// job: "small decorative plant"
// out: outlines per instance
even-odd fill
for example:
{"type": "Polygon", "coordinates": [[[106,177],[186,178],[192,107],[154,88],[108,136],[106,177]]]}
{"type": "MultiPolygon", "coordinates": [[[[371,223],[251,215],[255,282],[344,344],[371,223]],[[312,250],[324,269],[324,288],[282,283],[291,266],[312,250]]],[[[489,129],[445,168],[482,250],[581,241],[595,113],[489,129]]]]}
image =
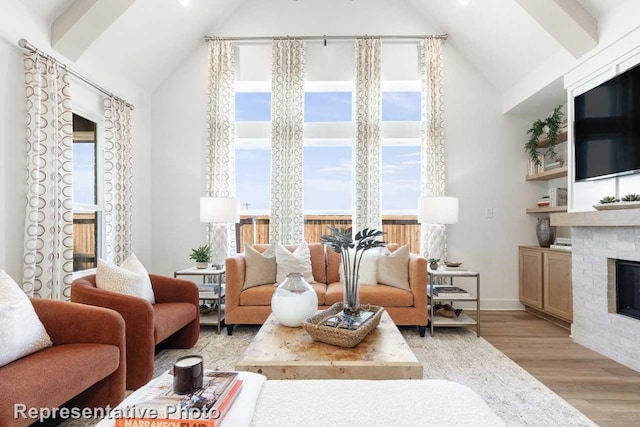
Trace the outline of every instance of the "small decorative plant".
{"type": "Polygon", "coordinates": [[[640,195],[638,194],[626,194],[622,199],[622,201],[627,202],[629,202],[640,201],[640,195]]]}
{"type": "Polygon", "coordinates": [[[603,198],[599,201],[600,204],[604,204],[615,203],[621,201],[617,198],[612,196],[608,196],[603,198]]]}
{"type": "Polygon", "coordinates": [[[329,227],[331,234],[321,236],[320,241],[324,244],[330,247],[334,251],[341,254],[344,276],[344,305],[343,310],[346,315],[356,315],[360,310],[358,296],[359,280],[358,280],[361,261],[365,251],[374,248],[386,246],[385,242],[378,239],[384,232],[370,228],[366,228],[355,234],[355,242],[352,236],[352,228],[339,228],[329,227]],[[349,250],[355,248],[353,253],[349,250]]]}
{"type": "Polygon", "coordinates": [[[563,115],[560,105],[553,110],[553,111],[546,119],[533,122],[532,126],[527,132],[530,136],[524,147],[532,161],[537,165],[541,164],[538,151],[538,145],[539,139],[546,131],[548,136],[548,145],[546,154],[550,159],[554,159],[556,155],[555,148],[557,142],[557,138],[562,122],[563,115]]]}
{"type": "Polygon", "coordinates": [[[195,261],[198,268],[206,268],[207,265],[211,258],[211,249],[209,245],[202,245],[197,248],[193,249],[191,254],[189,258],[195,261]]]}

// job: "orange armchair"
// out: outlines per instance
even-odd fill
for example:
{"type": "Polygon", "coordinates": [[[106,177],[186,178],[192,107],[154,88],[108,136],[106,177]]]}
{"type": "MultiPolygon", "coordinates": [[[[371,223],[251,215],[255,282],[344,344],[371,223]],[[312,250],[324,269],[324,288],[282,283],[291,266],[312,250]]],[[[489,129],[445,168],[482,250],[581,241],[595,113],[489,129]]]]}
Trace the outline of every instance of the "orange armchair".
{"type": "Polygon", "coordinates": [[[112,292],[97,288],[95,275],[86,276],[74,281],[71,288],[71,301],[91,305],[109,308],[118,312],[124,319],[126,327],[126,388],[132,390],[146,384],[153,376],[155,348],[161,343],[163,348],[192,348],[199,338],[199,293],[197,285],[191,281],[150,274],[151,282],[155,296],[155,304],[151,304],[143,298],[112,292]]]}
{"type": "Polygon", "coordinates": [[[61,406],[82,408],[115,407],[125,398],[125,326],[122,317],[112,310],[53,300],[31,299],[32,304],[54,345],[23,357],[0,368],[0,389],[6,394],[0,401],[0,425],[17,427],[30,425],[36,421],[31,415],[14,417],[14,405],[20,405],[26,408],[55,408],[61,406]]]}

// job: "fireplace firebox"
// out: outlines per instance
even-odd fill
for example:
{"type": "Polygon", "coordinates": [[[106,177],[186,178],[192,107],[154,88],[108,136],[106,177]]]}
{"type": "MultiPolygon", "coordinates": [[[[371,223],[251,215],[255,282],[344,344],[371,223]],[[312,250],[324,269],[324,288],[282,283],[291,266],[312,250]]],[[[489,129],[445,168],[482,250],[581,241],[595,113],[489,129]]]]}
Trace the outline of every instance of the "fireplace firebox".
{"type": "Polygon", "coordinates": [[[616,260],[616,287],[617,313],[637,319],[640,319],[640,262],[624,260],[616,260]]]}

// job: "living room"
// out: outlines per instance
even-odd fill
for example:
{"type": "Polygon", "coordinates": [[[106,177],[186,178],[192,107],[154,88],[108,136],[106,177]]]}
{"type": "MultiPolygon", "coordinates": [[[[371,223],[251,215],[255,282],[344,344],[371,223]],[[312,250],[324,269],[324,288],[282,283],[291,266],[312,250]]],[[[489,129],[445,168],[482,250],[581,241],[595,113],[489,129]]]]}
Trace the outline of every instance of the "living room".
{"type": "MultiPolygon", "coordinates": [[[[590,78],[594,72],[637,49],[639,28],[632,18],[639,13],[637,1],[576,0],[564,3],[548,0],[549,5],[535,6],[524,0],[498,1],[417,0],[397,1],[332,0],[320,2],[305,0],[192,2],[135,0],[95,22],[93,31],[67,32],[57,46],[52,41],[52,26],[74,2],[70,0],[46,2],[4,0],[0,20],[0,55],[4,77],[0,83],[1,173],[0,196],[0,267],[20,284],[23,276],[26,148],[18,142],[26,140],[23,50],[16,44],[20,37],[132,104],[133,178],[131,249],[150,272],[167,276],[190,265],[189,252],[206,241],[206,225],[199,221],[199,198],[206,194],[206,172],[208,48],[203,36],[226,37],[327,36],[327,40],[308,41],[306,78],[317,91],[348,87],[354,80],[353,40],[331,40],[332,35],[448,35],[443,43],[446,156],[446,195],[459,198],[459,222],[447,227],[447,257],[482,273],[482,311],[524,310],[519,297],[519,245],[537,245],[536,216],[525,213],[548,184],[524,181],[527,153],[523,150],[532,121],[546,117],[558,104],[568,111],[567,90],[590,78]]],[[[420,85],[419,60],[416,40],[383,42],[382,69],[383,89],[402,91],[420,85]]],[[[262,92],[271,79],[271,45],[269,41],[237,41],[237,87],[247,93],[262,92]]],[[[99,122],[104,115],[101,93],[72,79],[72,109],[78,114],[99,122]]],[[[600,198],[616,193],[614,179],[577,185],[571,204],[577,210],[589,210],[600,198]]],[[[270,131],[264,124],[237,126],[237,138],[247,143],[269,139],[270,131]]],[[[420,139],[419,127],[405,126],[391,136],[409,146],[420,139]]],[[[269,214],[268,209],[256,209],[256,202],[239,197],[241,202],[254,204],[240,212],[245,216],[269,214]]],[[[313,124],[305,124],[306,137],[318,131],[319,139],[330,138],[313,124]]],[[[621,183],[623,193],[632,193],[637,179],[627,178],[621,183]]],[[[401,213],[415,215],[417,197],[409,201],[401,213]]]]}

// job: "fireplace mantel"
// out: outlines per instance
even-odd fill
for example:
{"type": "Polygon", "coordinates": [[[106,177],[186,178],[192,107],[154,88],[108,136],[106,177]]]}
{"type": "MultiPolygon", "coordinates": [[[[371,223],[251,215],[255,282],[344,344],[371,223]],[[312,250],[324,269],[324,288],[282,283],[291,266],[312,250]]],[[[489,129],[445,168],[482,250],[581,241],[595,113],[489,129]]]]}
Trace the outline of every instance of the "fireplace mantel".
{"type": "Polygon", "coordinates": [[[550,214],[551,226],[582,226],[586,227],[613,226],[617,227],[622,226],[633,227],[640,226],[640,208],[628,209],[580,212],[560,213],[550,214]]]}

